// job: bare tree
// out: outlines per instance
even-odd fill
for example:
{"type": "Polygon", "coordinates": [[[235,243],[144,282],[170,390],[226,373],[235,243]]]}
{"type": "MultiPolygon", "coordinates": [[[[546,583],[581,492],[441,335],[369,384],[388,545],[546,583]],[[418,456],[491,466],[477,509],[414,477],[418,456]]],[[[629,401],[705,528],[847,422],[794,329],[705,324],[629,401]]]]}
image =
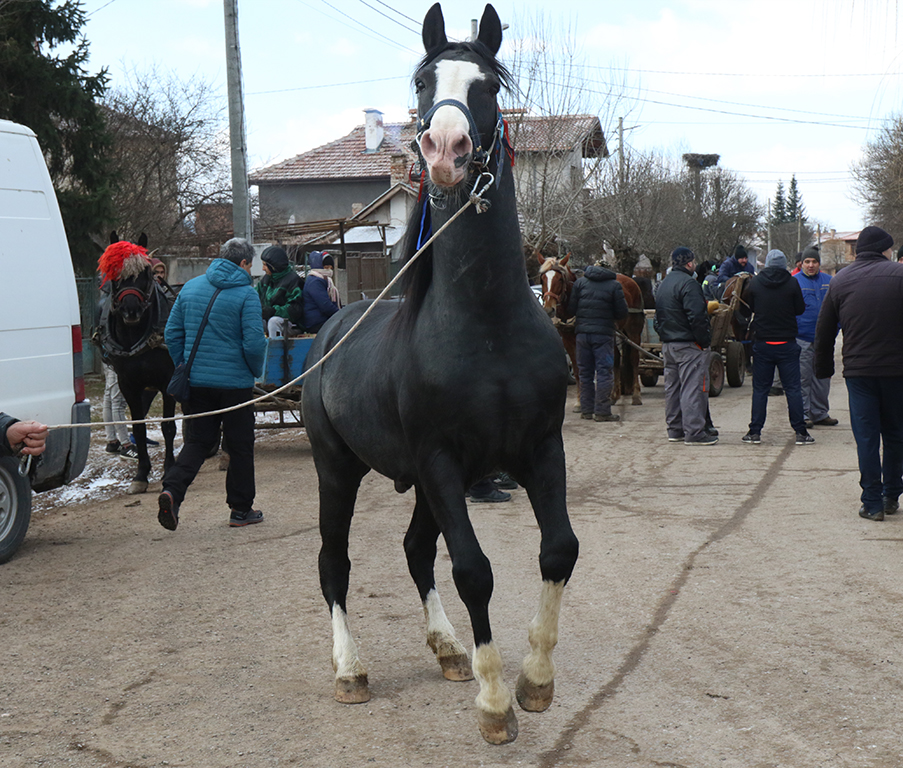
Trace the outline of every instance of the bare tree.
{"type": "Polygon", "coordinates": [[[608,86],[595,79],[591,83],[571,24],[552,19],[552,15],[539,12],[533,16],[516,19],[512,26],[518,34],[513,39],[510,67],[519,88],[510,95],[506,113],[518,158],[515,170],[518,204],[525,242],[543,251],[557,239],[572,243],[580,239],[589,187],[609,163],[608,135],[614,122],[610,116],[623,104],[624,82],[614,80],[608,86]]]}
{"type": "Polygon", "coordinates": [[[886,229],[897,239],[903,235],[903,115],[892,116],[873,141],[866,144],[861,162],[853,165],[851,169],[854,180],[856,199],[864,206],[870,222],[886,229]]]}
{"type": "Polygon", "coordinates": [[[109,90],[104,100],[109,128],[114,137],[114,164],[118,174],[118,182],[114,197],[115,224],[120,234],[131,237],[146,231],[153,246],[177,244],[192,240],[195,219],[204,206],[225,203],[232,199],[225,97],[209,83],[198,77],[186,82],[154,68],[146,72],[128,71],[124,85],[109,90]]]}

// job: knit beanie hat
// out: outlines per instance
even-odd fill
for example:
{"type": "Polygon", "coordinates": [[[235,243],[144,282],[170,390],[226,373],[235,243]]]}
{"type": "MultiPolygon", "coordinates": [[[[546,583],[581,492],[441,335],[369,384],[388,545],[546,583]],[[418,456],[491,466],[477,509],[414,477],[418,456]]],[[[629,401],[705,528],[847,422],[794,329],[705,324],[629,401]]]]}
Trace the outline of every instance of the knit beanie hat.
{"type": "Polygon", "coordinates": [[[857,255],[864,252],[878,253],[882,253],[893,246],[894,241],[889,233],[877,226],[868,226],[860,232],[856,244],[855,250],[857,255]]]}
{"type": "Polygon", "coordinates": [[[683,247],[678,247],[671,252],[671,262],[673,267],[683,267],[695,260],[695,255],[689,248],[683,247]]]}
{"type": "Polygon", "coordinates": [[[289,263],[287,254],[284,249],[279,246],[273,245],[265,249],[261,256],[262,261],[269,265],[274,274],[284,271],[288,267],[289,263]]]}
{"type": "Polygon", "coordinates": [[[815,246],[809,246],[803,251],[802,256],[802,260],[804,261],[807,259],[815,259],[819,264],[821,263],[819,247],[815,246]]]}
{"type": "Polygon", "coordinates": [[[742,258],[748,258],[748,254],[745,248],[740,243],[734,248],[733,256],[738,260],[742,258]]]}
{"type": "Polygon", "coordinates": [[[767,255],[765,261],[765,268],[773,267],[777,267],[785,269],[787,268],[787,260],[785,254],[779,250],[775,249],[770,251],[767,255]]]}

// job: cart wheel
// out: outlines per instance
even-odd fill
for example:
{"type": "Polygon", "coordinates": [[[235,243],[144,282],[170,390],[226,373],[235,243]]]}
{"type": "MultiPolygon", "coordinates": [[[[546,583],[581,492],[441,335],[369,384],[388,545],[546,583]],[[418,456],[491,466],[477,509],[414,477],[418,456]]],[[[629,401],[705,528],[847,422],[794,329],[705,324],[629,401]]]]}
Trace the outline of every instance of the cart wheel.
{"type": "Polygon", "coordinates": [[[648,372],[650,373],[641,373],[640,378],[641,382],[644,387],[648,387],[650,388],[655,386],[657,382],[659,377],[659,373],[648,372]]]}
{"type": "Polygon", "coordinates": [[[728,384],[732,387],[740,387],[744,382],[746,373],[744,349],[742,343],[734,340],[728,342],[726,352],[726,372],[728,384]]]}
{"type": "Polygon", "coordinates": [[[710,365],[709,369],[710,381],[709,398],[720,396],[722,392],[725,380],[725,369],[723,360],[719,351],[710,351],[710,365]]]}

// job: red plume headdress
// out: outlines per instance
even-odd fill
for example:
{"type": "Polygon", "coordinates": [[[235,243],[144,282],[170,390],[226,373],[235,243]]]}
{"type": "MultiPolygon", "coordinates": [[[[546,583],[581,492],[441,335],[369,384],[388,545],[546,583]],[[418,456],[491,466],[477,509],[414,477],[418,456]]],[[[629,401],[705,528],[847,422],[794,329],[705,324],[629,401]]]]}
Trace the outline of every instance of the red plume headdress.
{"type": "Polygon", "coordinates": [[[127,241],[119,241],[108,246],[101,256],[98,263],[98,270],[103,276],[102,286],[109,280],[117,281],[124,278],[134,277],[152,265],[150,259],[145,248],[127,241]]]}

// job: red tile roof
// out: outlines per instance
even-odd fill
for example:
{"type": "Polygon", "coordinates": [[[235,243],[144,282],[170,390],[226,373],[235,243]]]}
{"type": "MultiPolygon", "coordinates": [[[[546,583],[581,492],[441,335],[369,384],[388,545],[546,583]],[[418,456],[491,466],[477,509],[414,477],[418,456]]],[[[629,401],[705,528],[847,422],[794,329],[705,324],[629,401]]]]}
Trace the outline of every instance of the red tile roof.
{"type": "Polygon", "coordinates": [[[264,168],[251,174],[250,179],[251,184],[336,179],[359,179],[391,177],[391,155],[404,154],[412,163],[416,158],[409,146],[414,136],[414,122],[404,123],[388,123],[384,125],[384,138],[378,151],[373,153],[366,153],[364,125],[357,126],[346,136],[279,163],[264,168]]]}
{"type": "MultiPolygon", "coordinates": [[[[254,184],[339,179],[343,180],[391,177],[391,156],[403,153],[411,163],[417,159],[409,146],[415,135],[414,121],[405,123],[388,123],[384,125],[384,139],[377,152],[365,153],[365,134],[363,125],[358,126],[345,136],[292,158],[256,171],[250,175],[250,182],[254,184]]],[[[511,139],[516,152],[553,152],[568,151],[583,142],[583,156],[609,156],[599,118],[593,115],[537,116],[508,114],[511,139]]]]}

